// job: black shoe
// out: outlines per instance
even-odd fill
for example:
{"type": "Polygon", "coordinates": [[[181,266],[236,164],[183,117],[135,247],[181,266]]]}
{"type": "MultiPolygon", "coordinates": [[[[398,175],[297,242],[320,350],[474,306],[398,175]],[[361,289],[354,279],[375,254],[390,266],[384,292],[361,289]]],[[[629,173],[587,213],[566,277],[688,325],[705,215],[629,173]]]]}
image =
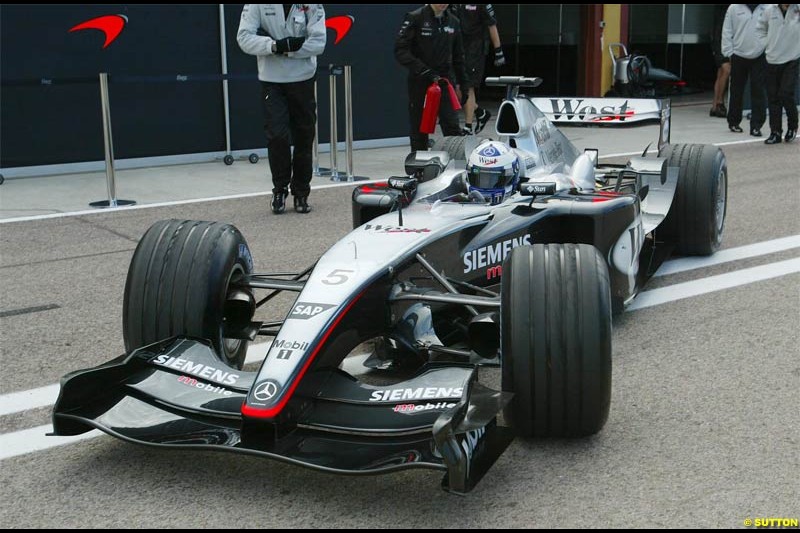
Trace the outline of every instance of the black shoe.
{"type": "Polygon", "coordinates": [[[727,112],[723,105],[719,104],[716,106],[712,107],[708,115],[714,117],[727,118],[727,112]]]}
{"type": "Polygon", "coordinates": [[[743,131],[743,129],[738,125],[729,125],[729,129],[731,132],[738,133],[742,133],[743,131]]]}
{"type": "Polygon", "coordinates": [[[750,133],[751,136],[757,137],[761,137],[762,135],[760,128],[751,128],[750,133]]]}
{"type": "Polygon", "coordinates": [[[778,133],[772,132],[769,136],[765,141],[765,144],[771,145],[781,143],[782,141],[780,133],[778,133]]]}
{"type": "Polygon", "coordinates": [[[485,127],[491,117],[491,113],[486,109],[480,108],[481,113],[476,114],[476,125],[474,131],[475,135],[476,134],[480,133],[485,127]]]}
{"type": "Polygon", "coordinates": [[[294,196],[294,208],[296,212],[305,214],[310,212],[311,208],[307,202],[307,196],[294,196]]]}
{"type": "Polygon", "coordinates": [[[786,143],[791,142],[795,139],[796,135],[796,130],[794,129],[788,129],[784,139],[786,143]]]}
{"type": "Polygon", "coordinates": [[[272,211],[276,214],[280,214],[284,212],[285,208],[285,200],[288,195],[288,191],[273,191],[273,198],[271,202],[271,207],[272,211]]]}

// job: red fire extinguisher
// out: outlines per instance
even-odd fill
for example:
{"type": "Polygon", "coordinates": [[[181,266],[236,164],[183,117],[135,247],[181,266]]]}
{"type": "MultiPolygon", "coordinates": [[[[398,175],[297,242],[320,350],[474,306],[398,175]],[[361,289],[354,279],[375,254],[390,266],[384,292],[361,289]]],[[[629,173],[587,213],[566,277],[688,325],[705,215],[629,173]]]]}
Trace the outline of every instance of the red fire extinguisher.
{"type": "MultiPolygon", "coordinates": [[[[441,95],[441,89],[438,81],[432,83],[426,91],[420,128],[420,133],[430,134],[434,133],[440,105],[441,95]]],[[[457,111],[461,109],[461,106],[455,90],[449,80],[443,78],[441,79],[447,83],[448,91],[453,109],[457,111]]]]}

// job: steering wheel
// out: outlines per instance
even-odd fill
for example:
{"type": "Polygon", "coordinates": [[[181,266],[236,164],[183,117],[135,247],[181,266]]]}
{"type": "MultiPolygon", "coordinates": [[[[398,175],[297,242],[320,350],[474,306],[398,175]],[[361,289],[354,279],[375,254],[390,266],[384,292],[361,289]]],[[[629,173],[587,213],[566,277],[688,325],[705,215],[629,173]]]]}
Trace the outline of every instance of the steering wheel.
{"type": "Polygon", "coordinates": [[[627,73],[630,84],[631,83],[639,85],[644,83],[648,79],[651,66],[651,62],[646,56],[640,55],[632,55],[627,67],[627,73]]]}

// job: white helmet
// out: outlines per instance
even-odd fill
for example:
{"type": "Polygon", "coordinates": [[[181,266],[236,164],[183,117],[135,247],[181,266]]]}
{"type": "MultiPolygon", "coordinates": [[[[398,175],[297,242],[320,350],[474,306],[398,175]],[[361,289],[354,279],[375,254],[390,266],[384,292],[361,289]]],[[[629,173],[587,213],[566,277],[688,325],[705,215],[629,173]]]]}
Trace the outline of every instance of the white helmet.
{"type": "Polygon", "coordinates": [[[475,148],[469,157],[467,164],[467,180],[469,192],[478,191],[485,199],[493,204],[501,203],[508,195],[512,194],[519,181],[520,173],[520,161],[515,152],[507,145],[498,141],[486,140],[475,148]]]}

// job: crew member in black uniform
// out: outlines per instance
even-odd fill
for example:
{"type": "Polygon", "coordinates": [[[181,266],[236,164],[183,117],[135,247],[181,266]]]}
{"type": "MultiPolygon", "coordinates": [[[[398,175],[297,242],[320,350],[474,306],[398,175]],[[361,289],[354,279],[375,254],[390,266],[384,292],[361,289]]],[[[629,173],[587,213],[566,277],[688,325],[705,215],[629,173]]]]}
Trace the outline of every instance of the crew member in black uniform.
{"type": "Polygon", "coordinates": [[[478,92],[483,82],[486,56],[490,50],[490,43],[495,67],[500,67],[506,63],[501,44],[494,10],[492,4],[453,4],[449,8],[458,18],[462,29],[465,57],[465,67],[469,83],[469,90],[464,93],[468,95],[464,104],[465,126],[462,133],[466,135],[477,134],[483,130],[491,116],[489,111],[478,106],[477,101],[478,92]],[[473,131],[473,119],[475,124],[473,131]]]}
{"type": "MultiPolygon", "coordinates": [[[[411,150],[428,150],[428,135],[420,132],[420,125],[426,92],[430,84],[451,76],[451,72],[455,73],[456,80],[450,80],[455,87],[460,101],[462,92],[469,88],[464,66],[464,54],[460,24],[457,18],[447,11],[448,4],[429,4],[406,14],[395,43],[395,56],[398,62],[409,70],[408,85],[411,150]]],[[[457,115],[451,104],[446,85],[443,84],[439,113],[439,121],[444,136],[457,136],[461,134],[457,115]]]]}

